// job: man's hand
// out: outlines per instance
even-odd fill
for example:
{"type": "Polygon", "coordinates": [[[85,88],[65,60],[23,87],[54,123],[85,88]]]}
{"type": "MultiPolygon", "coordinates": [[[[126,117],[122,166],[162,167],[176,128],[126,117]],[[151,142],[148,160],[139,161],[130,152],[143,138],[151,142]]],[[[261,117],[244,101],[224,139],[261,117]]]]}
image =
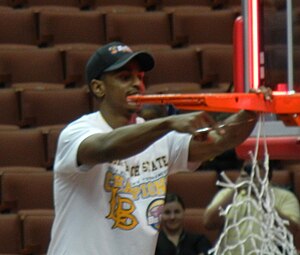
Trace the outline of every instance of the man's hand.
{"type": "Polygon", "coordinates": [[[216,129],[217,128],[217,124],[215,120],[208,113],[204,111],[199,111],[201,112],[195,112],[170,116],[169,119],[171,122],[171,129],[176,130],[174,131],[185,133],[189,133],[195,136],[199,135],[199,130],[203,129],[209,131],[212,129],[216,129]]]}

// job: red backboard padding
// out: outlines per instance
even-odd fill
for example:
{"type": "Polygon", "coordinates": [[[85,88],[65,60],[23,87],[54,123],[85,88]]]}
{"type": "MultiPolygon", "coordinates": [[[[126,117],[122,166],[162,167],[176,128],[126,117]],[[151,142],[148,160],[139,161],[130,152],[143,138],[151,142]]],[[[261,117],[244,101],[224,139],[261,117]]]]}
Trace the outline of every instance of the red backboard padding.
{"type": "MultiPolygon", "coordinates": [[[[285,160],[291,160],[300,159],[300,137],[294,136],[286,136],[282,137],[267,137],[267,144],[268,152],[270,159],[285,160]]],[[[250,159],[249,153],[251,150],[254,154],[256,143],[256,137],[249,137],[245,142],[240,145],[236,147],[236,153],[238,158],[245,159],[250,159]]],[[[260,138],[259,145],[258,158],[262,159],[264,155],[264,147],[263,138],[260,138]]]]}

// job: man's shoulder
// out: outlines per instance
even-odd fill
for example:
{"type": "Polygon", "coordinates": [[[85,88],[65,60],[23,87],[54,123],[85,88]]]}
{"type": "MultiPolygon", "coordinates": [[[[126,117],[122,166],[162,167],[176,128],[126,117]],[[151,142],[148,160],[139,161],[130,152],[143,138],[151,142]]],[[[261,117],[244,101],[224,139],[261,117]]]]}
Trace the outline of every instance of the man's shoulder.
{"type": "Polygon", "coordinates": [[[77,119],[72,122],[73,123],[84,121],[99,121],[100,114],[98,110],[97,112],[93,112],[86,114],[83,115],[77,119]]]}
{"type": "Polygon", "coordinates": [[[285,194],[289,194],[294,195],[294,194],[291,190],[286,187],[274,185],[271,186],[271,187],[275,193],[285,194]]]}
{"type": "Polygon", "coordinates": [[[90,113],[82,116],[75,120],[69,123],[62,131],[60,135],[61,136],[63,137],[66,136],[68,137],[69,135],[74,134],[81,131],[86,133],[88,130],[94,127],[95,128],[99,128],[99,124],[101,127],[101,124],[99,122],[99,118],[97,112],[93,112],[95,113],[90,113]]]}
{"type": "Polygon", "coordinates": [[[66,127],[67,128],[71,128],[71,127],[80,125],[85,124],[89,124],[95,122],[99,122],[99,112],[94,112],[90,113],[83,115],[69,123],[66,127]]]}

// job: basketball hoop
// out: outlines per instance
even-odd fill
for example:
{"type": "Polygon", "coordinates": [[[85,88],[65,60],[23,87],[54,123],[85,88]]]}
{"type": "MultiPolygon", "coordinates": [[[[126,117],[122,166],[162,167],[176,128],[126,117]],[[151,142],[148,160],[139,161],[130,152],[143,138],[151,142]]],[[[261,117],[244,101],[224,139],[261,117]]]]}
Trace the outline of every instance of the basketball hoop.
{"type": "Polygon", "coordinates": [[[300,125],[300,93],[274,92],[273,94],[272,101],[265,101],[263,94],[245,93],[236,93],[194,94],[171,94],[149,95],[139,95],[129,96],[127,100],[140,104],[171,104],[182,110],[201,110],[217,112],[237,112],[240,110],[248,110],[266,113],[271,113],[278,114],[286,125],[300,125]]]}

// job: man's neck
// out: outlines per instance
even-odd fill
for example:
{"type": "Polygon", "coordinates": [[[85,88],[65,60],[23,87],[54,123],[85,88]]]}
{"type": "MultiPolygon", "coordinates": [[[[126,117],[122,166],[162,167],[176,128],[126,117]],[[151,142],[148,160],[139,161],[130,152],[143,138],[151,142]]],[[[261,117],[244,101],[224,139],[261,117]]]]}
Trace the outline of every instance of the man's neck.
{"type": "Polygon", "coordinates": [[[122,115],[112,111],[108,111],[100,109],[100,111],[102,115],[105,120],[113,129],[128,125],[136,123],[136,119],[137,115],[136,113],[128,114],[128,116],[122,115]]]}

